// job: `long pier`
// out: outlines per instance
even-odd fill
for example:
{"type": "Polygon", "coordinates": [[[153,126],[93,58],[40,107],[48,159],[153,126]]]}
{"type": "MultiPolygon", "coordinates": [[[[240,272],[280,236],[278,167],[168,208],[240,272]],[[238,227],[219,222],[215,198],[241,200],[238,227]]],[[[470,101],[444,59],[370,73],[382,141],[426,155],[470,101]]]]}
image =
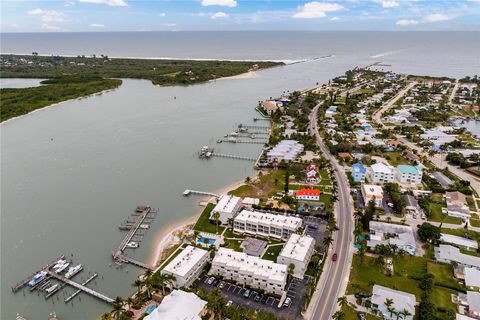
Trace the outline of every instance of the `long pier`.
{"type": "Polygon", "coordinates": [[[265,130],[265,131],[270,129],[271,128],[267,126],[263,126],[247,125],[239,124],[238,127],[239,129],[243,128],[248,129],[256,129],[265,130]]]}
{"type": "Polygon", "coordinates": [[[86,287],[86,286],[76,282],[49,270],[46,270],[49,275],[53,278],[54,278],[75,288],[93,296],[110,304],[114,302],[114,299],[111,298],[90,288],[86,287]]]}
{"type": "Polygon", "coordinates": [[[57,261],[61,259],[64,259],[65,257],[66,256],[62,255],[60,256],[48,263],[39,270],[33,273],[32,274],[16,284],[16,285],[12,287],[12,292],[14,293],[25,286],[34,276],[40,272],[48,270],[51,267],[56,264],[57,261]]]}
{"type": "Polygon", "coordinates": [[[254,144],[266,144],[269,142],[265,140],[260,141],[256,140],[248,141],[250,140],[240,140],[224,139],[220,139],[216,141],[218,142],[217,143],[227,142],[230,143],[237,143],[254,144]]]}
{"type": "MultiPolygon", "coordinates": [[[[70,301],[79,294],[82,290],[78,289],[71,295],[64,300],[65,303],[68,303],[70,301]]],[[[84,286],[97,277],[98,275],[99,274],[95,273],[94,274],[81,284],[82,285],[84,286]]]]}
{"type": "Polygon", "coordinates": [[[184,196],[189,196],[191,194],[203,195],[212,196],[218,198],[219,196],[218,194],[207,192],[195,190],[186,189],[183,193],[184,196]]]}
{"type": "Polygon", "coordinates": [[[221,157],[235,159],[251,161],[256,161],[256,158],[248,157],[244,156],[232,155],[228,154],[212,153],[211,156],[221,157]]]}
{"type": "Polygon", "coordinates": [[[113,259],[120,263],[128,263],[147,269],[153,270],[153,267],[147,264],[124,255],[123,253],[126,248],[128,244],[135,236],[137,232],[152,211],[151,207],[147,206],[142,208],[137,208],[136,212],[140,213],[137,218],[123,239],[120,244],[112,253],[113,259]]]}

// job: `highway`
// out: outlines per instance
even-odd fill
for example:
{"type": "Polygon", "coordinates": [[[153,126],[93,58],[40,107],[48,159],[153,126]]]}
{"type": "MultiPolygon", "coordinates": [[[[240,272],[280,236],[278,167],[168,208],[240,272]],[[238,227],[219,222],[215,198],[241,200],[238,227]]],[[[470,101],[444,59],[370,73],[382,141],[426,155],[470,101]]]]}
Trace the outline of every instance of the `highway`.
{"type": "Polygon", "coordinates": [[[329,151],[318,132],[317,119],[317,115],[320,103],[313,110],[309,117],[310,124],[309,129],[315,136],[322,153],[330,162],[334,169],[335,176],[338,186],[338,200],[335,205],[334,212],[339,230],[333,234],[334,241],[328,253],[321,278],[317,285],[316,291],[312,298],[311,304],[312,308],[308,319],[317,320],[322,320],[331,319],[333,314],[338,307],[337,303],[337,299],[344,295],[348,282],[352,261],[354,238],[353,239],[354,219],[353,214],[354,210],[348,181],[344,171],[335,158],[329,151]],[[337,253],[337,261],[333,262],[331,258],[333,253],[337,253]]]}

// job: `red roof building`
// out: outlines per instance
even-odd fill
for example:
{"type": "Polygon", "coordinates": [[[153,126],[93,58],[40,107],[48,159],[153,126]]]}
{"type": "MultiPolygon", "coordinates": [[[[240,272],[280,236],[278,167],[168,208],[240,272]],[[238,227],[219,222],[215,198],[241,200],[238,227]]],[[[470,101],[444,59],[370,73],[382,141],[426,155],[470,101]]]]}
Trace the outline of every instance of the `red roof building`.
{"type": "Polygon", "coordinates": [[[320,198],[320,190],[314,189],[301,189],[297,191],[295,195],[297,199],[306,200],[319,200],[320,198]]]}

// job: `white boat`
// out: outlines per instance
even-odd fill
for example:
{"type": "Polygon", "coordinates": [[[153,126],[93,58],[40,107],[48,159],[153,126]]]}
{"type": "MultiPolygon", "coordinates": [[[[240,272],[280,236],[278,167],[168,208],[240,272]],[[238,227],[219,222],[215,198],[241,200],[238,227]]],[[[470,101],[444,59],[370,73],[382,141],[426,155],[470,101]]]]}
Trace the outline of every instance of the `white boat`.
{"type": "Polygon", "coordinates": [[[54,266],[51,268],[56,269],[58,268],[67,262],[66,261],[65,259],[62,259],[58,260],[54,266]]]}
{"type": "Polygon", "coordinates": [[[34,287],[46,277],[47,273],[44,271],[37,273],[27,284],[27,285],[29,288],[33,288],[34,287]]]}
{"type": "Polygon", "coordinates": [[[68,271],[65,275],[66,278],[70,278],[71,277],[77,273],[83,268],[81,264],[76,265],[78,266],[70,267],[68,271]]]}
{"type": "Polygon", "coordinates": [[[51,293],[59,287],[59,284],[55,284],[51,286],[45,290],[47,293],[51,293]]]}
{"type": "Polygon", "coordinates": [[[140,245],[136,242],[132,241],[132,242],[127,243],[127,247],[132,248],[138,248],[139,246],[140,245]]]}
{"type": "Polygon", "coordinates": [[[149,224],[141,224],[140,227],[142,229],[149,229],[149,224]]]}
{"type": "Polygon", "coordinates": [[[55,270],[56,273],[60,273],[64,271],[66,269],[67,269],[70,264],[71,263],[66,263],[64,264],[60,267],[55,270]]]}

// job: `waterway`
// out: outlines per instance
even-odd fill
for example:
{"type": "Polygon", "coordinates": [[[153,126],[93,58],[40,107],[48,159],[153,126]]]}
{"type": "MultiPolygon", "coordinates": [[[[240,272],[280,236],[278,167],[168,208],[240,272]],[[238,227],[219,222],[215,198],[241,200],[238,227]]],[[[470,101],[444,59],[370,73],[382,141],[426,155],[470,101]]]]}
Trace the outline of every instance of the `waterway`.
{"type": "Polygon", "coordinates": [[[0,88],[21,88],[36,87],[41,85],[41,81],[45,80],[43,79],[28,79],[8,78],[0,78],[0,88]]]}
{"type": "MultiPolygon", "coordinates": [[[[116,226],[127,217],[136,205],[148,204],[161,210],[141,245],[131,256],[144,261],[150,259],[156,233],[172,223],[190,216],[196,212],[199,198],[181,196],[185,188],[211,191],[252,174],[252,162],[224,159],[198,160],[195,154],[200,147],[207,144],[218,147],[220,152],[251,156],[258,156],[260,145],[215,144],[216,139],[232,131],[237,123],[252,123],[258,101],[280,95],[283,91],[307,88],[326,81],[352,67],[366,65],[380,60],[392,65],[394,71],[462,76],[479,69],[477,58],[469,56],[472,43],[469,38],[457,45],[455,50],[463,53],[457,57],[454,53],[437,55],[439,44],[429,44],[423,56],[430,54],[427,64],[415,59],[419,49],[416,45],[410,52],[406,49],[399,54],[391,54],[384,37],[376,39],[368,49],[357,49],[346,43],[333,46],[339,50],[331,57],[258,72],[255,78],[223,80],[192,86],[157,87],[145,80],[127,80],[115,91],[84,99],[66,102],[1,124],[1,162],[2,166],[1,193],[1,319],[11,319],[18,312],[30,319],[45,319],[52,310],[65,319],[93,319],[109,309],[108,305],[82,294],[69,304],[64,303],[64,292],[46,302],[42,296],[30,292],[11,294],[10,286],[62,252],[82,264],[101,275],[90,286],[112,296],[126,296],[134,290],[130,285],[141,270],[130,265],[119,269],[111,262],[111,251],[121,240],[123,234],[116,226]]],[[[316,47],[305,41],[306,56],[329,54],[333,50],[319,41],[316,47]]],[[[241,56],[233,54],[233,58],[257,57],[261,51],[268,60],[267,47],[250,46],[241,56]]],[[[201,47],[193,58],[204,58],[207,50],[201,47]]],[[[392,49],[398,48],[393,40],[388,40],[392,49]]],[[[301,58],[303,54],[296,52],[291,58],[301,58]]],[[[123,56],[137,53],[122,52],[123,56]]],[[[52,40],[64,36],[56,34],[52,40]]]]}

